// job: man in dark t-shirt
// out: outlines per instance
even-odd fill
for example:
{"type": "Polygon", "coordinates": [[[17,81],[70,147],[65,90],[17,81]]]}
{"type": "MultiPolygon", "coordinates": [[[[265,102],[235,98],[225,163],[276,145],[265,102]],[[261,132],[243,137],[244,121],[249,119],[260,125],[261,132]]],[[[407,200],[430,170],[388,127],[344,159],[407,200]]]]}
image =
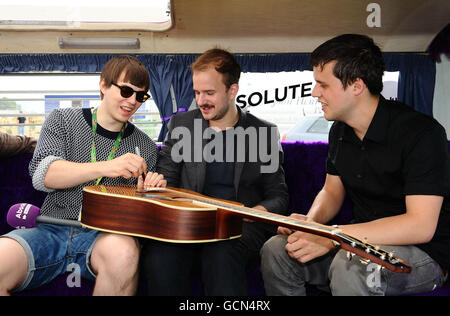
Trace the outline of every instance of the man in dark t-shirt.
{"type": "Polygon", "coordinates": [[[444,128],[434,119],[418,112],[400,102],[386,100],[380,95],[383,85],[384,60],[380,50],[370,38],[361,35],[345,34],[332,39],[319,46],[312,54],[311,59],[316,85],[312,93],[321,103],[325,119],[335,122],[330,131],[326,181],[306,216],[308,220],[320,223],[327,223],[338,213],[347,193],[354,203],[354,224],[339,226],[339,230],[369,243],[379,245],[408,262],[412,269],[410,273],[398,273],[384,269],[380,271],[373,262],[365,265],[358,260],[349,261],[344,250],[338,250],[332,240],[301,232],[293,232],[285,228],[279,228],[279,234],[267,242],[262,250],[262,269],[266,290],[269,295],[305,295],[305,283],[312,283],[330,289],[333,295],[401,295],[429,291],[441,286],[446,280],[446,270],[450,268],[450,209],[449,205],[450,189],[450,162],[447,139],[444,128]]]}

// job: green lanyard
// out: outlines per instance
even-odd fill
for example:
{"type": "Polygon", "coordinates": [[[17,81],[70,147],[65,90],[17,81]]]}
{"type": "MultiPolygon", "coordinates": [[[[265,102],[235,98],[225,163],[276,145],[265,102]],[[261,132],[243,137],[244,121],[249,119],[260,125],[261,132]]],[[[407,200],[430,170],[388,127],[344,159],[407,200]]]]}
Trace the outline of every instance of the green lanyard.
{"type": "MultiPolygon", "coordinates": [[[[96,157],[95,138],[98,124],[97,123],[97,108],[95,108],[92,114],[92,134],[93,134],[92,138],[91,153],[91,162],[97,162],[96,157]]],[[[121,141],[123,137],[125,128],[127,124],[128,123],[124,123],[117,137],[113,147],[107,159],[108,160],[110,160],[114,158],[117,150],[121,141]]],[[[95,185],[98,185],[102,179],[102,177],[101,177],[96,180],[95,185]]]]}

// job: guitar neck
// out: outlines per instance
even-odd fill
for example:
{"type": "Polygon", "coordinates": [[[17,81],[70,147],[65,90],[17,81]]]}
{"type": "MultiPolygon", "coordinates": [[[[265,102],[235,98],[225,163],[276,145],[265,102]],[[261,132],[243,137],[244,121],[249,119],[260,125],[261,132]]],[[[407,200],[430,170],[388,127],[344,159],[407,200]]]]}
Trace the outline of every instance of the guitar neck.
{"type": "Polygon", "coordinates": [[[173,193],[192,200],[196,203],[204,203],[204,204],[216,206],[234,213],[241,216],[249,219],[262,221],[297,230],[307,231],[325,236],[331,238],[332,238],[342,231],[336,227],[323,225],[317,223],[309,222],[269,212],[266,212],[236,204],[231,203],[220,200],[207,197],[206,196],[193,194],[168,188],[161,189],[159,188],[150,188],[148,191],[158,192],[156,191],[173,193]]]}
{"type": "Polygon", "coordinates": [[[161,188],[149,188],[140,193],[151,192],[173,193],[180,197],[189,199],[196,203],[215,206],[243,217],[254,220],[262,221],[273,224],[322,236],[336,241],[340,244],[342,248],[365,259],[365,260],[374,262],[393,271],[403,273],[408,273],[412,270],[408,263],[398,258],[394,257],[393,253],[385,251],[379,247],[375,246],[344,233],[337,227],[324,225],[297,219],[281,215],[274,213],[266,212],[251,208],[208,197],[198,194],[192,194],[179,189],[161,188]]]}
{"type": "Polygon", "coordinates": [[[257,220],[297,230],[301,230],[318,234],[331,238],[341,232],[340,228],[323,225],[277,214],[276,213],[266,212],[243,206],[230,204],[225,202],[208,199],[197,198],[196,200],[199,202],[220,207],[221,208],[232,212],[246,218],[253,220],[257,220]]]}

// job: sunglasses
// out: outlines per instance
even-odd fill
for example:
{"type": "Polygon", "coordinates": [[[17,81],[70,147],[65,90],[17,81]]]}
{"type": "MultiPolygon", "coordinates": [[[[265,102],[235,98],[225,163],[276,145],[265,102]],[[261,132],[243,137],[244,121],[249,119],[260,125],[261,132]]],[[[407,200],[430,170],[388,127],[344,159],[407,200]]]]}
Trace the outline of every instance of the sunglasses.
{"type": "Polygon", "coordinates": [[[150,96],[148,95],[146,91],[136,91],[131,88],[132,87],[125,86],[121,86],[114,82],[112,82],[112,84],[120,89],[120,93],[122,97],[127,98],[131,97],[135,92],[136,94],[136,100],[141,103],[145,102],[150,96]]]}

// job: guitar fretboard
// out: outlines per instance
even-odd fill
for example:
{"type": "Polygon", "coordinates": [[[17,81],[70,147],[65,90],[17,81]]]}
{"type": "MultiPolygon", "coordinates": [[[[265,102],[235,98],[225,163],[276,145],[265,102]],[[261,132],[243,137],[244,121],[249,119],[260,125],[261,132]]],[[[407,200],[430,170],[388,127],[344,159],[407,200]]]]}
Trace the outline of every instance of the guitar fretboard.
{"type": "Polygon", "coordinates": [[[326,226],[289,217],[273,213],[260,211],[255,209],[220,201],[215,199],[211,199],[203,196],[194,195],[187,193],[164,188],[150,188],[145,190],[145,192],[159,192],[174,193],[178,196],[182,196],[193,200],[193,201],[203,203],[220,207],[220,208],[229,210],[242,215],[251,219],[260,219],[291,228],[306,229],[312,231],[320,232],[331,235],[336,235],[342,231],[335,227],[326,226]]]}

